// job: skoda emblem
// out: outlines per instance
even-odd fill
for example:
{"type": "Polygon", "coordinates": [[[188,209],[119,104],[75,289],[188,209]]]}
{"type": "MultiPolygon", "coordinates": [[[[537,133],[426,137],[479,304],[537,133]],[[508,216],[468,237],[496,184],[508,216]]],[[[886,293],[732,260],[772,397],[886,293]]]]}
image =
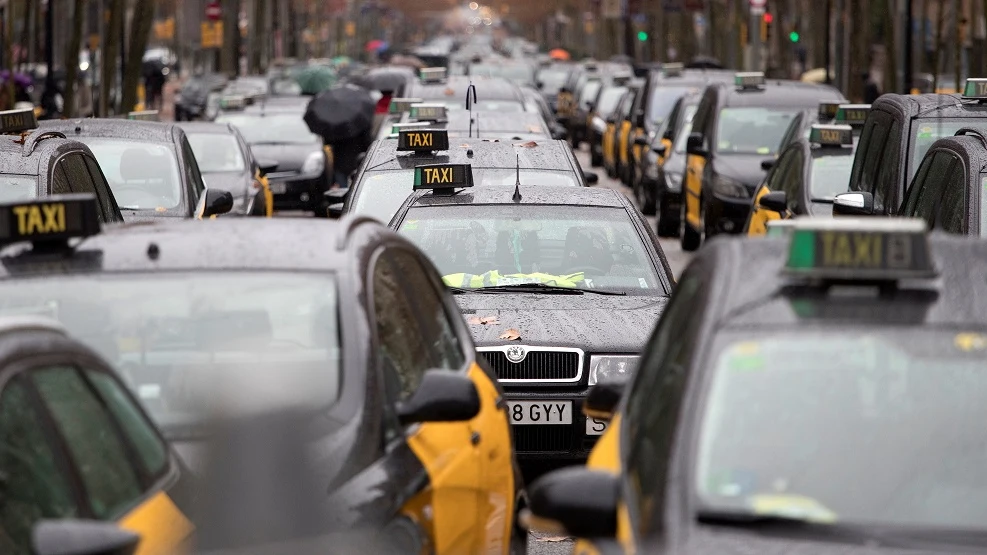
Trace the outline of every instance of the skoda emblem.
{"type": "Polygon", "coordinates": [[[524,347],[518,346],[509,346],[505,353],[508,360],[509,361],[516,364],[522,362],[525,358],[527,353],[524,347]]]}

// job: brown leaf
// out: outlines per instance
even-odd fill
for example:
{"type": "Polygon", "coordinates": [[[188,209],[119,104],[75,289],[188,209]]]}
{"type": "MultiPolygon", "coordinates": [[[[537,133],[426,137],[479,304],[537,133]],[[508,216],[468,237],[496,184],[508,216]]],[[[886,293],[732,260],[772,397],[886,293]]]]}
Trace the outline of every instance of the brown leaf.
{"type": "Polygon", "coordinates": [[[498,320],[497,316],[486,316],[480,318],[480,323],[486,325],[497,324],[498,320]]]}
{"type": "Polygon", "coordinates": [[[562,542],[570,540],[570,537],[566,536],[554,536],[550,537],[538,537],[536,541],[545,542],[562,542]]]}
{"type": "Polygon", "coordinates": [[[511,328],[502,333],[499,337],[499,339],[508,340],[516,340],[520,339],[520,334],[517,329],[511,328]]]}
{"type": "Polygon", "coordinates": [[[483,322],[480,317],[475,316],[473,316],[467,319],[467,323],[471,325],[478,325],[483,324],[483,322]]]}
{"type": "Polygon", "coordinates": [[[531,148],[536,147],[539,145],[534,141],[529,141],[525,143],[516,144],[513,146],[517,146],[527,148],[531,148]]]}

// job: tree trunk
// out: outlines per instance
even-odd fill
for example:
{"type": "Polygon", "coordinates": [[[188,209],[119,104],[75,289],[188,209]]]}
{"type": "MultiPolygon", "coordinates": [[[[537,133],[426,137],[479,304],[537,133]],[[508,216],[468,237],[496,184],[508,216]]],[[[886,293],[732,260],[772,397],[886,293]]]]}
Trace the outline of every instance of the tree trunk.
{"type": "Polygon", "coordinates": [[[34,5],[36,0],[25,0],[23,7],[20,39],[18,43],[27,50],[29,62],[34,62],[34,57],[33,44],[31,36],[32,15],[35,9],[34,5]]]}
{"type": "Polygon", "coordinates": [[[263,51],[267,40],[263,33],[266,11],[266,2],[263,0],[254,0],[253,6],[254,8],[250,24],[251,26],[251,50],[250,67],[253,72],[261,72],[265,69],[262,66],[263,51]]]}
{"type": "Polygon", "coordinates": [[[893,23],[892,24],[893,17],[886,16],[886,14],[895,14],[894,7],[894,2],[891,0],[883,0],[879,2],[880,8],[875,14],[879,19],[882,29],[884,50],[885,54],[883,72],[883,76],[882,93],[889,93],[897,90],[896,81],[897,69],[896,56],[898,51],[893,23]]]}
{"type": "Polygon", "coordinates": [[[851,34],[851,47],[849,55],[849,65],[847,79],[847,95],[851,101],[858,102],[864,98],[865,77],[869,72],[871,64],[871,54],[870,41],[871,31],[869,23],[869,0],[856,0],[848,3],[847,9],[850,10],[851,34]]]}
{"type": "Polygon", "coordinates": [[[961,6],[958,0],[953,0],[952,5],[952,20],[953,22],[952,29],[954,41],[954,48],[953,55],[955,82],[955,92],[962,92],[963,88],[962,77],[962,58],[963,40],[961,31],[962,21],[962,15],[960,14],[961,6]]]}
{"type": "Polygon", "coordinates": [[[124,20],[125,0],[112,0],[109,9],[109,20],[104,30],[102,55],[100,60],[101,68],[99,104],[99,117],[109,116],[111,107],[110,100],[118,73],[117,64],[120,46],[120,34],[119,29],[124,20]]]}
{"type": "Polygon", "coordinates": [[[64,103],[63,116],[67,118],[76,117],[76,88],[79,65],[78,60],[81,43],[82,28],[85,17],[85,0],[73,0],[72,3],[70,36],[65,48],[65,75],[66,83],[63,98],[64,103]]]}
{"type": "Polygon", "coordinates": [[[934,47],[932,69],[932,77],[933,83],[932,90],[933,94],[938,88],[942,55],[942,51],[944,46],[945,6],[946,0],[940,0],[937,4],[937,16],[936,27],[933,39],[934,41],[934,47]]]}
{"type": "Polygon", "coordinates": [[[130,28],[130,38],[126,53],[126,63],[122,95],[121,112],[125,113],[133,109],[137,101],[137,88],[142,76],[142,61],[146,48],[148,36],[152,25],[155,7],[155,2],[148,0],[139,0],[135,3],[130,28]]]}

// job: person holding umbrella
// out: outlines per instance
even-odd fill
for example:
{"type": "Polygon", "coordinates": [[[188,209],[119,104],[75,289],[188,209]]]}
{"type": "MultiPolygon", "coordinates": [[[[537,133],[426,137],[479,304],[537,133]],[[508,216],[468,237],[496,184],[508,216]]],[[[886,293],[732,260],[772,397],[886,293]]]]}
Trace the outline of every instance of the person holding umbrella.
{"type": "Polygon", "coordinates": [[[394,91],[389,89],[385,89],[380,91],[382,95],[380,99],[377,102],[375,112],[377,114],[387,114],[389,110],[390,103],[394,93],[394,91]]]}
{"type": "Polygon", "coordinates": [[[321,136],[326,144],[331,147],[333,154],[335,178],[334,188],[345,188],[349,186],[348,176],[358,168],[361,153],[367,150],[372,142],[373,138],[371,133],[376,105],[368,90],[352,84],[345,84],[325,91],[314,97],[306,109],[304,119],[312,132],[321,136]]]}

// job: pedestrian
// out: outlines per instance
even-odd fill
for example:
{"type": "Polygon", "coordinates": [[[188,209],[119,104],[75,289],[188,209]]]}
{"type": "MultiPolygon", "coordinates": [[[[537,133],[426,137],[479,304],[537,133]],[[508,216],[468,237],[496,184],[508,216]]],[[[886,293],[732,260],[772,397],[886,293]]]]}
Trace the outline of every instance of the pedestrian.
{"type": "Polygon", "coordinates": [[[394,93],[394,90],[381,90],[382,97],[377,101],[375,113],[378,114],[387,114],[389,109],[390,103],[394,93]]]}
{"type": "Polygon", "coordinates": [[[363,153],[367,150],[373,141],[371,130],[367,129],[363,134],[356,138],[344,141],[331,142],[330,147],[332,148],[334,165],[334,188],[345,188],[349,186],[349,177],[358,167],[363,153]]]}
{"type": "Polygon", "coordinates": [[[163,88],[166,79],[163,68],[160,64],[155,64],[147,73],[145,77],[145,88],[146,108],[160,110],[161,106],[163,88]]]}
{"type": "Polygon", "coordinates": [[[877,98],[881,96],[881,89],[873,72],[869,72],[865,74],[864,101],[865,104],[872,104],[877,98]]]}

